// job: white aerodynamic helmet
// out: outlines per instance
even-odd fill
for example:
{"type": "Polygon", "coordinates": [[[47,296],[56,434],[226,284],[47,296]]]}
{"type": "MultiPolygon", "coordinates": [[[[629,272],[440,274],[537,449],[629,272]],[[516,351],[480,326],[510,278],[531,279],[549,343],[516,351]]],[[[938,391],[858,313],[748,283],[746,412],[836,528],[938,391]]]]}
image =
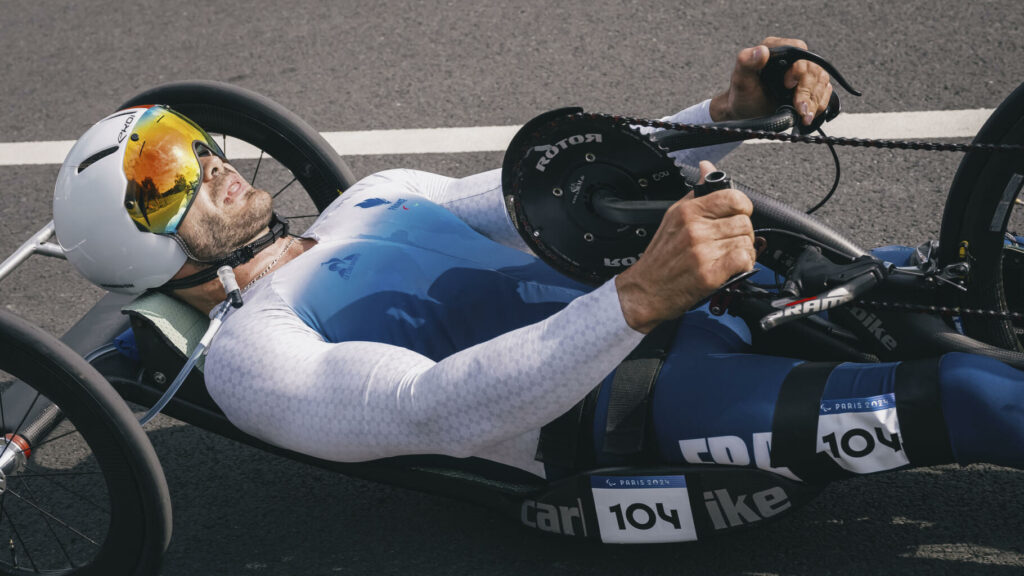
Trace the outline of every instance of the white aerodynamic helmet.
{"type": "Polygon", "coordinates": [[[225,157],[214,140],[201,128],[180,114],[161,105],[126,109],[106,117],[87,131],[72,148],[59,171],[54,193],[53,212],[57,238],[68,259],[80,273],[93,283],[112,291],[135,294],[164,285],[187,262],[186,247],[176,232],[204,180],[199,156],[207,152],[225,157]]]}

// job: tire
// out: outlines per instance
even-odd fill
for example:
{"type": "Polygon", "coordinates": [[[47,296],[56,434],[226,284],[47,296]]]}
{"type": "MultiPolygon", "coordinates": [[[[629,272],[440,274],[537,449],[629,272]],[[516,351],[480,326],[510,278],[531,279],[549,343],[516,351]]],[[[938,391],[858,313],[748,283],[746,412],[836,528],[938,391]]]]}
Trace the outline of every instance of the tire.
{"type": "MultiPolygon", "coordinates": [[[[1024,311],[1024,298],[1020,297],[1024,275],[1024,244],[1003,242],[1008,231],[1024,234],[1024,208],[1014,215],[1015,200],[1024,181],[1024,152],[992,153],[972,151],[964,156],[952,183],[947,199],[941,226],[939,262],[944,265],[966,260],[971,266],[965,293],[950,294],[956,304],[964,307],[1019,312],[1024,311]]],[[[1024,144],[1024,83],[1002,102],[975,137],[974,143],[1024,144]]],[[[1019,330],[1012,321],[967,315],[962,318],[964,333],[973,338],[1009,350],[1024,351],[1018,334],[1019,330]]]]}
{"type": "Polygon", "coordinates": [[[156,575],[171,535],[171,513],[168,489],[154,449],[126,404],[95,369],[55,337],[13,314],[0,309],[0,368],[6,381],[0,399],[4,432],[30,438],[32,451],[22,467],[6,475],[0,502],[0,556],[0,574],[50,573],[83,575],[156,575]],[[32,433],[38,411],[52,402],[63,415],[56,426],[32,433]]]}
{"type": "MultiPolygon", "coordinates": [[[[321,212],[355,181],[352,172],[320,134],[299,117],[274,101],[257,93],[225,83],[206,81],[189,81],[162,85],[138,94],[122,104],[121,109],[133,106],[159,104],[168,106],[190,118],[208,132],[226,135],[245,141],[275,159],[292,173],[314,204],[317,212],[321,212]]],[[[226,150],[230,159],[230,150],[226,150]]]]}

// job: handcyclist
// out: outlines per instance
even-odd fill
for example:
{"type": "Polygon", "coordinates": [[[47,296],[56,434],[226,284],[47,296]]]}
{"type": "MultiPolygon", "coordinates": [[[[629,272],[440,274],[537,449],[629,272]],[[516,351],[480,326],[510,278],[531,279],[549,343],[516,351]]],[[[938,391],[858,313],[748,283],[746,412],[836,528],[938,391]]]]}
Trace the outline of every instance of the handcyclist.
{"type": "MultiPolygon", "coordinates": [[[[226,160],[214,141],[184,117],[160,107],[126,110],[101,121],[81,138],[60,169],[53,208],[59,241],[79,271],[103,288],[134,293],[161,288],[206,313],[225,298],[213,269],[225,262],[233,265],[247,303],[229,317],[211,348],[204,371],[208,390],[230,421],[245,432],[284,448],[331,460],[360,461],[409,454],[477,456],[542,476],[553,471],[535,458],[542,428],[569,410],[601,383],[591,412],[593,459],[604,464],[618,457],[603,451],[610,390],[616,368],[655,326],[683,316],[652,391],[649,434],[660,462],[755,466],[791,477],[819,480],[837,472],[866,473],[947,462],[1024,465],[1024,376],[996,361],[957,353],[927,361],[829,366],[749,353],[749,333],[738,319],[688,310],[734,274],[751,269],[755,263],[750,201],[735,189],[678,201],[667,213],[641,260],[596,290],[562,277],[530,254],[505,212],[498,170],[458,179],[407,170],[390,170],[362,179],[334,202],[302,237],[281,236],[266,192],[253,189],[226,160]],[[810,445],[794,441],[782,429],[809,428],[810,445]],[[789,461],[772,461],[771,452],[791,453],[789,461]],[[855,443],[851,430],[873,431],[855,443]]],[[[726,92],[670,117],[672,121],[698,123],[764,115],[776,108],[759,85],[758,72],[768,60],[767,47],[801,41],[768,37],[762,45],[740,51],[726,92]]],[[[823,111],[833,88],[820,67],[801,60],[785,77],[806,124],[823,111]]],[[[722,146],[681,152],[678,159],[709,171],[729,148],[722,146]]]]}

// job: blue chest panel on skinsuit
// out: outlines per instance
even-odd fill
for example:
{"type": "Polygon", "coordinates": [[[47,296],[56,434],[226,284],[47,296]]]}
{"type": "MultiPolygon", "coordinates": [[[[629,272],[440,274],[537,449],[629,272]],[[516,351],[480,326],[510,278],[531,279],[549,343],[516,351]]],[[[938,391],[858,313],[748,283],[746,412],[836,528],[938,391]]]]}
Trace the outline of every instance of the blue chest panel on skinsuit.
{"type": "Polygon", "coordinates": [[[454,353],[517,328],[541,321],[592,288],[565,278],[534,257],[496,243],[479,234],[447,210],[421,197],[386,194],[374,197],[350,199],[317,223],[318,245],[290,264],[288,276],[275,281],[275,289],[307,325],[331,342],[370,341],[401,346],[438,361],[454,353]]]}

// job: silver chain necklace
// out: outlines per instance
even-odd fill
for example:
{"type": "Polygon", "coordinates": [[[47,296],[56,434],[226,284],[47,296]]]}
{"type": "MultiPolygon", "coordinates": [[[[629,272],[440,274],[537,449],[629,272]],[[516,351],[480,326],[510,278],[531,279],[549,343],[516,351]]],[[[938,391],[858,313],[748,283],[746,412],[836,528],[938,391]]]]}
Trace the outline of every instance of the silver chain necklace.
{"type": "Polygon", "coordinates": [[[257,281],[266,276],[287,252],[298,239],[298,236],[292,236],[284,248],[272,262],[258,275],[244,287],[243,286],[242,291],[246,291],[257,281]]]}

